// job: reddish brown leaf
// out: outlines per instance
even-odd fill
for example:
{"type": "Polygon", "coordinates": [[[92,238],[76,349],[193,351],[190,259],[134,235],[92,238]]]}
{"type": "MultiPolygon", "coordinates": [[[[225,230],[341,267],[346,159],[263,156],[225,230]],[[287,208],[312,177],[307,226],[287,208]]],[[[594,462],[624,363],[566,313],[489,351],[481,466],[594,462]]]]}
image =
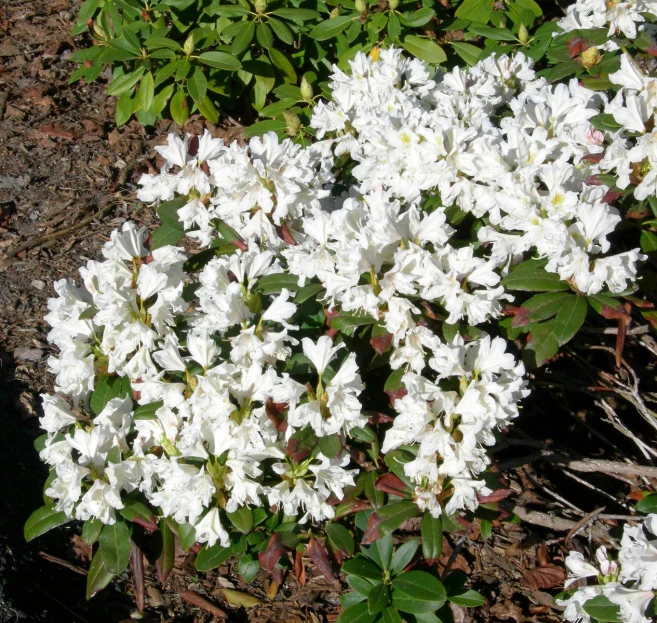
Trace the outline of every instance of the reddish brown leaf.
{"type": "Polygon", "coordinates": [[[226,614],[214,604],[203,597],[194,591],[186,590],[181,593],[182,599],[188,603],[194,606],[202,609],[216,617],[223,619],[226,619],[226,614]]]}
{"type": "Polygon", "coordinates": [[[76,136],[70,131],[65,129],[58,124],[54,124],[52,125],[47,125],[40,128],[40,132],[49,136],[56,138],[61,138],[67,140],[73,140],[76,136]]]}
{"type": "Polygon", "coordinates": [[[379,531],[379,525],[382,521],[382,518],[375,512],[369,516],[367,527],[363,535],[362,540],[362,544],[366,545],[370,544],[379,539],[383,537],[382,536],[379,531]]]}
{"type": "Polygon", "coordinates": [[[158,525],[155,522],[155,518],[156,517],[152,516],[152,520],[150,522],[144,518],[138,517],[134,517],[130,520],[134,523],[141,526],[146,529],[150,531],[158,531],[159,529],[158,525]]]}
{"type": "Polygon", "coordinates": [[[408,493],[408,486],[396,475],[392,473],[387,473],[378,478],[375,484],[376,489],[387,493],[403,497],[405,493],[408,493]]]}
{"type": "Polygon", "coordinates": [[[590,186],[598,186],[605,185],[605,181],[604,183],[597,175],[592,175],[585,179],[584,183],[590,186]]]}
{"type": "Polygon", "coordinates": [[[372,425],[381,424],[385,424],[393,422],[394,418],[386,414],[379,412],[365,412],[365,414],[368,418],[368,422],[372,425]]]}
{"type": "Polygon", "coordinates": [[[609,204],[613,203],[615,200],[622,196],[623,196],[624,193],[619,192],[609,189],[605,194],[602,199],[603,202],[609,204]]]}
{"type": "Polygon", "coordinates": [[[391,333],[387,333],[383,335],[378,335],[370,339],[370,343],[374,349],[379,355],[382,355],[391,347],[393,335],[391,333]]]}
{"type": "Polygon", "coordinates": [[[266,404],[266,414],[272,422],[277,430],[281,432],[286,432],[288,424],[285,418],[284,419],[285,412],[288,408],[288,403],[274,403],[270,398],[266,404]]]}
{"type": "Polygon", "coordinates": [[[294,570],[295,576],[300,584],[304,585],[306,582],[305,568],[303,564],[303,555],[301,551],[295,551],[294,570]]]}
{"type": "Polygon", "coordinates": [[[248,246],[243,240],[237,239],[235,239],[230,241],[230,245],[231,244],[241,250],[244,251],[248,250],[248,246]]]}
{"type": "MultiPolygon", "coordinates": [[[[367,510],[371,508],[371,504],[363,500],[356,499],[348,501],[342,504],[342,508],[340,508],[340,513],[335,516],[336,520],[351,514],[358,512],[362,510],[367,510]]],[[[340,501],[336,499],[336,503],[340,503],[340,501]]]]}
{"type": "Polygon", "coordinates": [[[334,580],[335,578],[331,565],[328,553],[324,547],[313,537],[308,544],[308,552],[314,565],[321,574],[328,580],[334,580]]]}
{"type": "Polygon", "coordinates": [[[553,564],[549,564],[544,566],[538,567],[527,572],[522,578],[521,583],[531,590],[544,590],[553,588],[562,585],[565,579],[565,569],[553,564]]]}
{"type": "Polygon", "coordinates": [[[191,157],[195,157],[197,155],[200,143],[198,135],[193,135],[190,139],[188,146],[188,153],[191,157]]]}
{"type": "Polygon", "coordinates": [[[383,390],[388,395],[391,405],[394,405],[395,401],[401,399],[408,394],[406,388],[402,387],[396,390],[383,390]]]}
{"type": "Polygon", "coordinates": [[[657,47],[653,46],[649,46],[645,51],[647,53],[653,56],[657,57],[657,47]]]}
{"type": "Polygon", "coordinates": [[[135,592],[135,597],[137,608],[140,612],[144,610],[145,606],[145,592],[144,575],[143,554],[141,550],[132,539],[131,541],[131,549],[130,562],[135,592]]]}
{"type": "Polygon", "coordinates": [[[587,43],[583,38],[579,37],[574,38],[569,40],[566,45],[567,45],[569,55],[571,59],[573,59],[588,49],[589,45],[587,43]]]}
{"type": "Polygon", "coordinates": [[[429,302],[423,300],[420,304],[425,310],[426,313],[429,318],[436,320],[438,320],[438,317],[429,302]]]}
{"type": "Polygon", "coordinates": [[[287,243],[295,247],[298,243],[294,238],[286,222],[283,222],[280,226],[276,227],[277,232],[279,237],[287,243]]]}
{"type": "Polygon", "coordinates": [[[601,161],[604,156],[604,153],[600,152],[602,153],[592,154],[588,154],[582,157],[581,160],[585,162],[593,163],[597,163],[601,161]]]}
{"type": "Polygon", "coordinates": [[[492,503],[501,501],[507,498],[515,493],[513,489],[506,489],[502,488],[500,489],[494,490],[491,494],[483,496],[478,496],[478,502],[481,504],[488,503],[492,503]]]}
{"type": "Polygon", "coordinates": [[[280,533],[275,533],[270,539],[266,550],[258,554],[259,561],[263,569],[268,572],[277,583],[281,584],[283,580],[283,576],[282,569],[276,565],[285,551],[285,547],[283,546],[280,533]]]}
{"type": "Polygon", "coordinates": [[[300,463],[310,456],[314,448],[310,445],[306,444],[304,440],[300,440],[292,437],[288,441],[286,447],[286,452],[288,456],[292,458],[295,463],[300,463]]]}
{"type": "Polygon", "coordinates": [[[621,303],[616,308],[607,305],[603,305],[601,312],[602,316],[607,319],[625,319],[629,320],[631,318],[623,308],[621,303]]]}
{"type": "Polygon", "coordinates": [[[511,325],[514,329],[525,325],[530,323],[531,321],[528,317],[532,310],[524,307],[517,308],[513,308],[516,310],[511,325]]]}

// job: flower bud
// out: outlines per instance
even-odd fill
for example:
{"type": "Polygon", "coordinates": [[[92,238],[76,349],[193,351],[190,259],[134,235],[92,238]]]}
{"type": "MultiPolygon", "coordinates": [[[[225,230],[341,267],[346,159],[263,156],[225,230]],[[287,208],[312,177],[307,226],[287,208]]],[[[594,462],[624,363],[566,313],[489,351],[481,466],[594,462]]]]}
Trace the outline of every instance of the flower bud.
{"type": "Polygon", "coordinates": [[[587,69],[593,66],[598,64],[601,60],[602,56],[596,46],[592,46],[585,50],[581,54],[582,65],[587,69]]]}
{"type": "Polygon", "coordinates": [[[304,100],[309,102],[312,101],[313,95],[313,90],[312,86],[304,75],[301,80],[300,88],[301,94],[304,100]]]}
{"type": "Polygon", "coordinates": [[[330,12],[329,17],[331,19],[339,16],[340,15],[340,11],[338,6],[337,6],[330,12]]]}
{"type": "Polygon", "coordinates": [[[523,22],[521,23],[518,34],[518,39],[520,43],[524,46],[526,46],[529,40],[529,34],[527,29],[523,22]]]}
{"type": "Polygon", "coordinates": [[[195,45],[194,36],[192,32],[187,38],[183,46],[183,50],[185,54],[189,57],[193,52],[195,48],[195,45]]]}
{"type": "Polygon", "coordinates": [[[301,128],[301,121],[298,116],[294,113],[290,111],[284,111],[283,115],[287,125],[287,133],[291,136],[296,135],[301,128]]]}
{"type": "Polygon", "coordinates": [[[355,7],[358,12],[362,14],[366,13],[368,9],[367,4],[365,0],[355,0],[355,7]]]}
{"type": "Polygon", "coordinates": [[[378,61],[380,53],[380,48],[375,46],[376,47],[373,47],[369,54],[369,56],[372,60],[374,62],[378,61]]]}
{"type": "Polygon", "coordinates": [[[256,13],[261,14],[265,12],[267,8],[267,0],[254,0],[254,5],[256,12],[256,13]]]}
{"type": "Polygon", "coordinates": [[[388,0],[388,4],[389,8],[391,11],[395,11],[399,5],[400,4],[400,0],[388,0]]]}

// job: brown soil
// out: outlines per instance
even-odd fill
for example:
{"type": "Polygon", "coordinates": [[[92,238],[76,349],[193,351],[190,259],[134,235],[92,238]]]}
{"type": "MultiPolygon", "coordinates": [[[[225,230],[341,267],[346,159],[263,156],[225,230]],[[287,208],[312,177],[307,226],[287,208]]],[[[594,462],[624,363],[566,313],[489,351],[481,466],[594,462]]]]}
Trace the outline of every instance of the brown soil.
{"type": "MultiPolygon", "coordinates": [[[[99,623],[128,620],[135,611],[131,581],[124,575],[88,603],[84,598],[85,577],[61,563],[84,569],[88,552],[77,537],[80,527],[73,522],[26,545],[22,535],[23,521],[41,504],[40,493],[46,474],[31,444],[38,434],[39,394],[53,389],[46,362],[52,351],[46,340],[47,328],[43,320],[54,280],[76,277],[79,265],[97,256],[109,233],[129,218],[151,227],[155,214],[132,199],[139,174],[157,165],[153,149],[175,125],[163,121],[152,135],[135,123],[117,130],[113,122],[113,102],[104,95],[105,82],[67,84],[72,67],[67,58],[84,41],[69,37],[77,9],[76,0],[14,0],[0,5],[0,359],[0,427],[3,443],[0,455],[0,498],[6,501],[0,519],[0,621],[93,621],[99,623]]],[[[622,379],[614,369],[612,354],[588,350],[591,344],[581,343],[580,357],[567,356],[539,373],[544,389],[537,389],[509,438],[496,449],[508,498],[501,504],[546,512],[576,522],[602,506],[606,513],[628,514],[630,491],[650,488],[650,482],[630,477],[624,481],[599,474],[575,474],[596,489],[573,479],[562,467],[541,457],[545,452],[645,463],[633,443],[602,422],[604,412],[593,402],[601,397],[585,388],[600,384],[600,368],[622,379]]],[[[469,574],[472,586],[486,595],[488,604],[475,610],[453,607],[454,621],[559,621],[559,614],[551,599],[563,581],[563,560],[568,548],[588,549],[586,538],[575,537],[565,547],[566,530],[502,522],[492,513],[493,534],[484,540],[487,524],[477,520],[461,532],[449,535],[438,570],[448,564],[469,574]]],[[[180,555],[170,580],[162,587],[148,566],[146,620],[210,622],[219,618],[182,600],[181,592],[193,589],[227,613],[229,621],[295,623],[335,621],[339,612],[338,598],[345,585],[325,581],[305,558],[305,584],[290,571],[276,594],[265,577],[258,577],[252,586],[243,586],[229,565],[197,578],[192,556],[180,555]],[[225,604],[220,588],[245,590],[263,599],[265,604],[245,611],[225,604]]],[[[634,368],[643,370],[642,383],[654,385],[654,357],[640,347],[638,337],[629,337],[624,356],[634,368]]],[[[649,441],[654,438],[632,408],[611,402],[629,425],[649,441]]],[[[615,520],[584,523],[613,536],[615,520]]],[[[409,521],[399,538],[418,533],[418,525],[409,521]]],[[[204,124],[193,118],[184,129],[198,133],[204,124]]],[[[232,129],[210,128],[217,135],[230,134],[232,129]]],[[[614,336],[604,336],[605,344],[613,348],[614,336]]]]}

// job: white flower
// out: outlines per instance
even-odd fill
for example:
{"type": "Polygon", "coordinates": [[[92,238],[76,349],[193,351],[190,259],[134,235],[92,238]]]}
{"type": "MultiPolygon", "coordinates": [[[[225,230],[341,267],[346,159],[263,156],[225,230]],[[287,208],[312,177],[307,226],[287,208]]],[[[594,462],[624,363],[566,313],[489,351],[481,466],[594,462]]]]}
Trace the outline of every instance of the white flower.
{"type": "Polygon", "coordinates": [[[224,548],[230,545],[230,541],[229,535],[222,525],[220,520],[219,509],[215,507],[210,510],[195,526],[195,531],[197,540],[202,543],[207,543],[207,547],[212,547],[218,540],[224,548]]]}
{"type": "Polygon", "coordinates": [[[315,344],[310,338],[302,338],[303,353],[312,362],[321,378],[328,365],[333,359],[338,350],[344,347],[344,343],[340,343],[334,346],[330,337],[326,336],[321,336],[315,344]]]}

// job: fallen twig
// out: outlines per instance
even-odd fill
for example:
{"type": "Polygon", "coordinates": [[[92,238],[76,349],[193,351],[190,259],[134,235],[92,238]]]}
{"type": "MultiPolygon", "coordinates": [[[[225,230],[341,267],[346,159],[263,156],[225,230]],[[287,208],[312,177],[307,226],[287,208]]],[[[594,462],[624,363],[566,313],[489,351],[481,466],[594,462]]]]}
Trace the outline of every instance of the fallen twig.
{"type": "MultiPolygon", "coordinates": [[[[543,512],[530,510],[516,504],[510,511],[522,520],[532,524],[547,528],[559,532],[569,532],[579,523],[564,518],[548,514],[543,512]]],[[[594,525],[592,528],[592,537],[599,539],[609,539],[608,529],[602,526],[594,525]]]]}
{"type": "Polygon", "coordinates": [[[62,559],[42,551],[40,551],[38,555],[50,562],[57,564],[83,576],[87,576],[87,571],[81,567],[62,559]]]}
{"type": "Polygon", "coordinates": [[[580,530],[588,524],[598,516],[606,507],[601,507],[588,514],[577,522],[573,527],[568,533],[564,541],[565,544],[567,545],[570,539],[580,530]]]}

